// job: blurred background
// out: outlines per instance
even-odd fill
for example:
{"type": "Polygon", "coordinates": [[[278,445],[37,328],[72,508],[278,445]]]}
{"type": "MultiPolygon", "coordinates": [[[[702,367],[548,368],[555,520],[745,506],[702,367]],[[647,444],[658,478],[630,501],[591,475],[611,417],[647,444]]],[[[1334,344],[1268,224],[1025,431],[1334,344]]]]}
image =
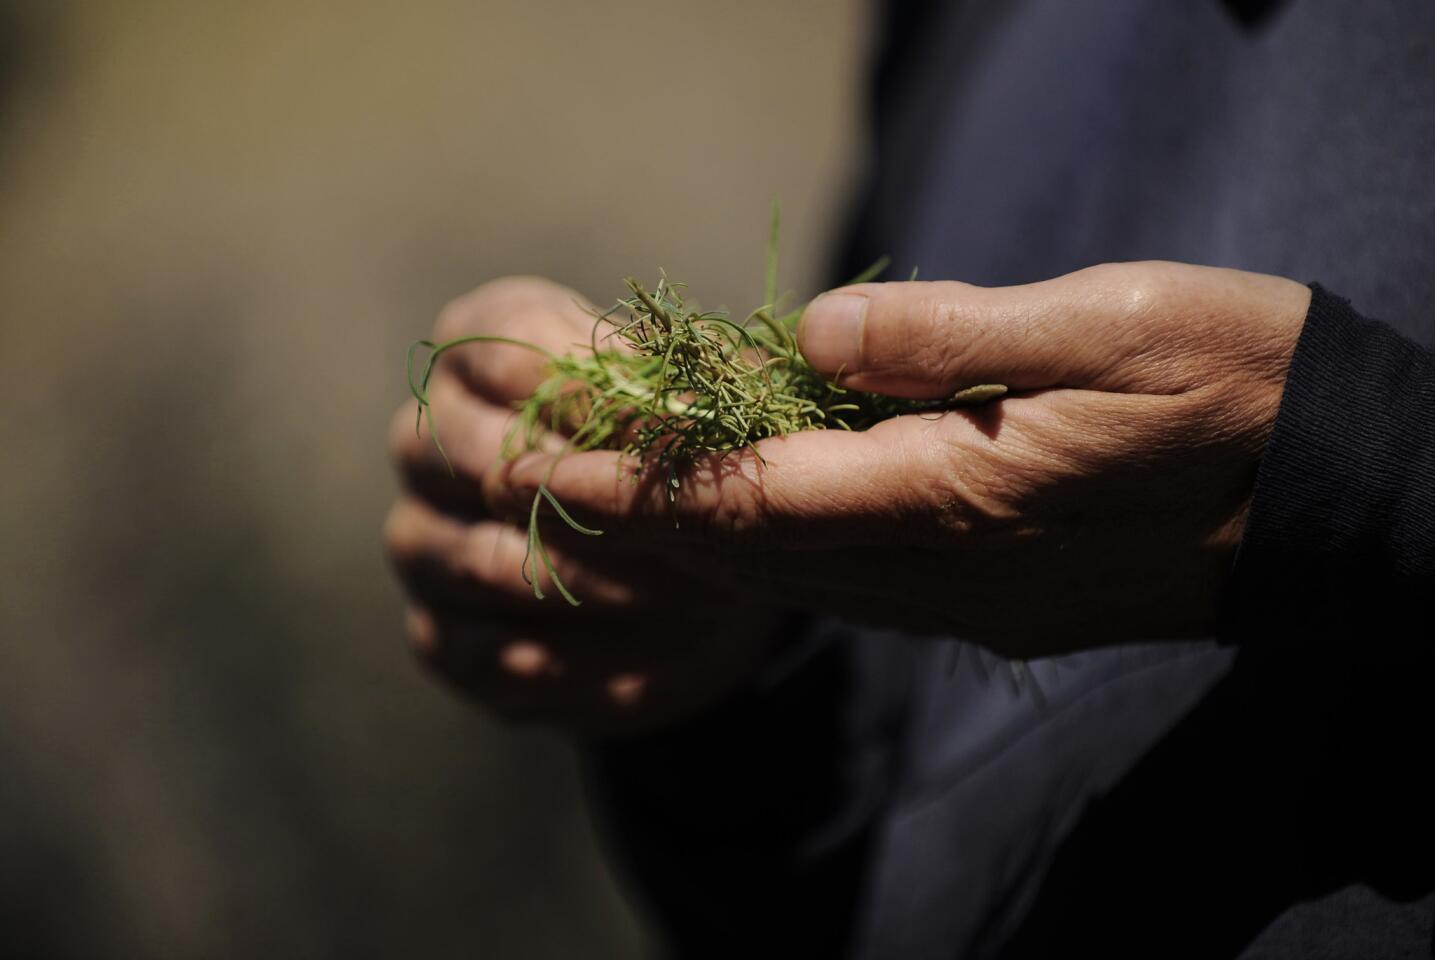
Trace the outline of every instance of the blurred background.
{"type": "Polygon", "coordinates": [[[566,745],[553,735],[505,730],[420,677],[401,642],[401,603],[380,551],[378,529],[394,488],[383,449],[390,413],[403,397],[402,353],[449,297],[505,272],[547,273],[607,301],[623,275],[669,269],[705,303],[749,307],[759,300],[768,200],[785,203],[784,285],[808,294],[819,282],[854,164],[866,17],[858,0],[538,0],[396,3],[373,0],[0,0],[0,853],[0,954],[7,956],[229,956],[644,957],[651,948],[601,863],[566,745]]]}

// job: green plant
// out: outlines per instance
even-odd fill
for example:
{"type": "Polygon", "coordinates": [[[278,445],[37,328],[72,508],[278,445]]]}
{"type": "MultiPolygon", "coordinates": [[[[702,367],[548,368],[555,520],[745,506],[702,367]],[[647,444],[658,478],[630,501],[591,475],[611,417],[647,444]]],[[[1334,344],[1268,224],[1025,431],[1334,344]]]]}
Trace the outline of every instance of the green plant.
{"type": "MultiPolygon", "coordinates": [[[[560,356],[523,341],[494,336],[468,336],[441,343],[421,339],[410,346],[407,363],[409,386],[419,405],[418,431],[425,420],[446,462],[426,390],[436,361],[445,352],[473,342],[502,342],[542,352],[548,362],[548,375],[532,395],[516,406],[516,415],[503,443],[505,457],[536,448],[545,432],[566,436],[563,452],[597,449],[621,449],[648,470],[661,471],[669,498],[679,497],[684,470],[700,459],[751,454],[762,460],[757,441],[815,428],[859,430],[885,418],[986,401],[1005,392],[1001,385],[978,385],[940,402],[910,401],[844,389],[815,371],[800,354],[794,333],[804,305],[781,309],[777,283],[779,212],[774,204],[766,258],[764,303],[739,323],[723,311],[702,311],[684,301],[685,285],[661,276],[651,291],[632,277],[625,280],[629,295],[595,317],[589,349],[560,356]],[[430,350],[419,376],[414,378],[414,357],[421,347],[430,350]]],[[[570,529],[590,537],[602,534],[574,520],[548,489],[544,479],[532,501],[523,574],[540,600],[544,597],[537,574],[540,562],[564,599],[576,606],[579,602],[561,581],[540,536],[539,521],[544,501],[570,529]]],[[[877,278],[888,265],[885,257],[850,283],[877,278]]]]}

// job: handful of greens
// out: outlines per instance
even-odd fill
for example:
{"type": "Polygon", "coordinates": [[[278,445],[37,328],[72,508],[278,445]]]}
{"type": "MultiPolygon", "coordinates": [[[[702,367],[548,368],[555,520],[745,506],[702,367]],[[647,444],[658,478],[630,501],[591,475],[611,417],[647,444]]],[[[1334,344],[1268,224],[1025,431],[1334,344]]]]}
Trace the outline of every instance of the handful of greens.
{"type": "MultiPolygon", "coordinates": [[[[859,430],[888,417],[986,401],[1006,391],[999,385],[975,386],[939,402],[902,400],[842,388],[813,369],[798,351],[795,332],[804,305],[781,311],[777,287],[778,211],[774,208],[767,258],[764,303],[739,323],[723,311],[700,311],[684,302],[684,286],[662,275],[651,291],[632,277],[625,281],[630,294],[596,317],[588,350],[558,356],[530,343],[494,336],[469,336],[441,343],[421,339],[410,346],[407,367],[410,388],[419,405],[418,430],[425,419],[442,454],[427,391],[436,360],[446,351],[473,342],[503,342],[539,351],[548,359],[548,375],[531,396],[519,403],[504,442],[505,457],[535,449],[545,432],[566,436],[564,451],[620,449],[648,469],[662,471],[670,500],[679,497],[684,469],[700,459],[723,458],[749,450],[762,461],[755,444],[762,439],[813,429],[859,430]],[[414,377],[414,356],[421,347],[430,351],[419,375],[414,377]]],[[[580,604],[560,580],[539,533],[540,509],[545,499],[568,527],[584,535],[601,535],[573,519],[542,483],[531,506],[523,574],[541,600],[537,564],[542,563],[557,590],[572,605],[580,604]]],[[[850,283],[874,280],[887,266],[885,257],[850,283]]]]}

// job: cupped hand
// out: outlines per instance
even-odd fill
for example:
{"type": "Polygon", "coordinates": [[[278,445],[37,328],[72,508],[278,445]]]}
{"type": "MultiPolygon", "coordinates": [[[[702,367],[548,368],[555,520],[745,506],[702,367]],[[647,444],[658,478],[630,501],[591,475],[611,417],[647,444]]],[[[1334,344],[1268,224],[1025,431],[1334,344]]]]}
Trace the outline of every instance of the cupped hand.
{"type": "MultiPolygon", "coordinates": [[[[955,282],[865,284],[829,292],[809,305],[799,331],[800,347],[813,365],[849,387],[909,398],[941,399],[971,384],[1005,383],[1012,393],[982,408],[898,417],[862,433],[816,431],[761,442],[762,461],[749,454],[697,465],[684,476],[678,504],[670,505],[660,482],[614,453],[590,452],[560,457],[547,486],[580,521],[609,530],[600,547],[662,551],[669,564],[737,580],[750,598],[973,637],[1011,655],[1034,656],[1121,640],[1199,635],[1212,629],[1220,592],[1242,532],[1259,462],[1279,406],[1285,375],[1309,302],[1309,289],[1290,280],[1231,270],[1155,262],[1101,265],[1041,283],[986,289],[955,282]]],[[[503,514],[520,514],[550,467],[552,454],[533,453],[488,471],[486,501],[503,514]]]]}
{"type": "MultiPolygon", "coordinates": [[[[623,735],[653,730],[695,712],[731,691],[761,661],[772,633],[767,612],[710,587],[710,581],[636,545],[570,535],[561,523],[545,524],[543,538],[564,583],[584,599],[580,609],[566,605],[539,564],[540,586],[549,598],[539,602],[522,572],[527,540],[527,516],[509,521],[491,511],[484,500],[481,478],[498,468],[515,403],[529,396],[545,376],[543,354],[507,344],[474,343],[446,352],[436,365],[427,393],[452,471],[426,429],[417,435],[415,401],[397,411],[391,431],[391,449],[404,489],[384,524],[387,550],[410,598],[407,628],[415,651],[437,674],[507,720],[548,725],[584,735],[623,735]]],[[[559,353],[587,346],[594,319],[584,300],[572,291],[542,279],[517,277],[492,282],[451,303],[438,318],[435,341],[478,335],[510,337],[559,353]]]]}

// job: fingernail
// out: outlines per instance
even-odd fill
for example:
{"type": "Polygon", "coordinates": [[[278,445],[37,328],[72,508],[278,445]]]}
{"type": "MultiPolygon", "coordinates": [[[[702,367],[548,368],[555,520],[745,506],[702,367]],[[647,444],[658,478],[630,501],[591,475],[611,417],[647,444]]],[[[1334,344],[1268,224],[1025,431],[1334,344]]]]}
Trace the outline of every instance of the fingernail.
{"type": "Polygon", "coordinates": [[[826,293],[809,304],[800,321],[799,334],[803,354],[813,367],[827,375],[848,374],[858,371],[861,367],[864,324],[869,300],[863,293],[826,293]]]}

